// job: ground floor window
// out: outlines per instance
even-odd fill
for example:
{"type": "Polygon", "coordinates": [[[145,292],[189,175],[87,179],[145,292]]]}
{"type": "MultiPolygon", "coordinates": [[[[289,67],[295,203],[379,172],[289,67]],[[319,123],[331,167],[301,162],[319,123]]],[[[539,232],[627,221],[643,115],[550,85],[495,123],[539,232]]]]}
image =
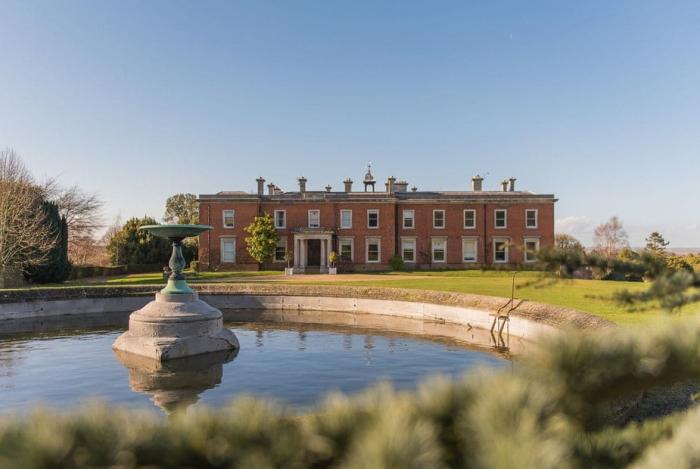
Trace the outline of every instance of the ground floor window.
{"type": "Polygon", "coordinates": [[[235,245],[235,238],[221,238],[221,263],[235,263],[235,256],[236,252],[235,245]]]}
{"type": "Polygon", "coordinates": [[[539,250],[539,239],[535,238],[526,238],[524,242],[525,262],[537,262],[537,257],[539,250]]]}
{"type": "Polygon", "coordinates": [[[380,240],[378,239],[368,238],[366,246],[366,259],[368,263],[376,263],[380,262],[380,240]]]}
{"type": "Polygon", "coordinates": [[[401,248],[402,258],[404,262],[414,263],[415,261],[416,239],[401,239],[401,248]]]}
{"type": "Polygon", "coordinates": [[[494,262],[499,263],[508,263],[508,240],[494,240],[494,262]]]}
{"type": "Polygon", "coordinates": [[[353,243],[352,239],[339,239],[339,250],[340,260],[346,262],[353,262],[353,243]]]}
{"type": "Polygon", "coordinates": [[[463,262],[469,263],[470,262],[477,262],[477,238],[463,238],[462,242],[463,262]]]}
{"type": "Polygon", "coordinates": [[[274,260],[276,262],[285,262],[286,254],[287,250],[286,239],[283,238],[279,240],[275,249],[274,260]]]}
{"type": "Polygon", "coordinates": [[[431,240],[432,262],[441,263],[446,261],[446,239],[442,238],[435,238],[431,240]]]}

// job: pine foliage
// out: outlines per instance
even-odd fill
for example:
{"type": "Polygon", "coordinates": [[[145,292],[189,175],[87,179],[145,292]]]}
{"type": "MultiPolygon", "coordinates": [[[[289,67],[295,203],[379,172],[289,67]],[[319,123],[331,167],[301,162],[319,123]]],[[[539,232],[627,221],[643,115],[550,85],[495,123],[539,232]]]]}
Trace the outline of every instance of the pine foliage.
{"type": "Polygon", "coordinates": [[[696,467],[700,461],[700,445],[695,444],[700,427],[700,408],[641,422],[621,423],[615,410],[628,400],[637,398],[642,391],[675,382],[700,379],[700,320],[678,321],[645,331],[612,330],[591,334],[570,332],[545,338],[511,370],[477,372],[456,381],[437,378],[423,384],[416,393],[397,392],[386,384],[356,396],[331,395],[310,414],[297,415],[270,402],[247,397],[238,399],[229,406],[215,411],[201,407],[177,414],[167,421],[150,414],[96,407],[74,413],[39,411],[28,417],[5,417],[0,420],[0,467],[154,467],[361,468],[481,468],[696,467]]]}

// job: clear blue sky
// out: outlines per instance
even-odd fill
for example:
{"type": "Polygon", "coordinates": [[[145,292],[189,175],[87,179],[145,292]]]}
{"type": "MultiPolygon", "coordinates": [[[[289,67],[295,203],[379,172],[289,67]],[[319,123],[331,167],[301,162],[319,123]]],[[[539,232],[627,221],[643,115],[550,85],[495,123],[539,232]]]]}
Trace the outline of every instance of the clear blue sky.
{"type": "Polygon", "coordinates": [[[3,1],[0,5],[0,147],[12,146],[38,176],[59,176],[61,182],[98,192],[106,202],[105,217],[144,215],[162,216],[165,198],[175,192],[213,193],[222,190],[252,190],[260,174],[286,189],[295,189],[297,176],[306,175],[313,190],[330,183],[339,189],[345,176],[359,180],[371,159],[381,180],[392,174],[424,189],[465,190],[473,173],[490,173],[485,184],[494,189],[501,178],[515,175],[521,189],[557,194],[558,231],[569,231],[589,244],[592,227],[614,214],[620,216],[635,246],[652,230],[660,230],[677,247],[700,246],[700,2],[588,1],[401,2],[317,1],[176,2],[140,1],[3,1]]]}

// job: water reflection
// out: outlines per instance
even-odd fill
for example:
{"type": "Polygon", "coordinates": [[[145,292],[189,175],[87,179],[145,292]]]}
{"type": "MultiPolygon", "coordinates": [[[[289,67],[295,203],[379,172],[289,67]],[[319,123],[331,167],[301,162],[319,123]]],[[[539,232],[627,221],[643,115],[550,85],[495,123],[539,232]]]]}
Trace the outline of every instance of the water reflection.
{"type": "Polygon", "coordinates": [[[145,357],[115,350],[114,352],[120,362],[128,371],[129,386],[135,392],[145,393],[150,396],[152,402],[167,414],[180,410],[184,410],[198,401],[201,393],[217,386],[221,383],[223,375],[223,364],[231,361],[237,356],[237,350],[217,352],[162,362],[145,357]]]}

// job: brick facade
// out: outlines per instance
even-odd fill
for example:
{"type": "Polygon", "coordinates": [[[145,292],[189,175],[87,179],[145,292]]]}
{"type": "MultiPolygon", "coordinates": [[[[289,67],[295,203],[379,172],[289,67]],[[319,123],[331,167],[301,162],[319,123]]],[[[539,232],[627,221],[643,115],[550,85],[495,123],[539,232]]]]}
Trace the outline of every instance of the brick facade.
{"type": "MultiPolygon", "coordinates": [[[[527,263],[525,252],[526,241],[532,249],[550,246],[554,243],[554,196],[513,190],[489,191],[478,190],[459,192],[405,191],[405,185],[396,187],[388,183],[385,192],[356,192],[306,191],[304,187],[295,192],[282,192],[277,188],[264,195],[260,181],[258,193],[224,192],[199,197],[201,223],[213,226],[213,230],[200,236],[200,268],[207,270],[234,270],[257,269],[258,265],[246,252],[244,229],[257,215],[285,211],[285,224],[278,231],[285,249],[294,251],[294,267],[301,271],[323,271],[328,267],[327,256],[331,250],[340,253],[340,242],[352,244],[352,259],[339,262],[339,270],[386,270],[393,255],[405,256],[406,264],[418,268],[460,268],[499,264],[506,265],[527,263]],[[319,227],[309,227],[309,210],[319,210],[319,227]],[[341,226],[342,210],[351,210],[351,228],[341,226]],[[378,211],[378,227],[368,226],[368,210],[378,211]],[[505,227],[496,227],[496,210],[505,210],[505,227]],[[224,227],[224,213],[233,209],[233,227],[224,227]],[[413,227],[404,227],[404,211],[413,211],[413,227]],[[474,226],[465,226],[465,210],[473,211],[474,226]],[[368,262],[375,252],[371,243],[379,243],[378,257],[375,262],[368,262]],[[535,226],[527,226],[526,212],[531,210],[530,224],[535,226]],[[442,226],[434,227],[434,216],[442,226]],[[473,248],[475,259],[470,258],[473,248]]],[[[283,268],[286,264],[279,260],[270,262],[265,268],[283,268]]]]}

